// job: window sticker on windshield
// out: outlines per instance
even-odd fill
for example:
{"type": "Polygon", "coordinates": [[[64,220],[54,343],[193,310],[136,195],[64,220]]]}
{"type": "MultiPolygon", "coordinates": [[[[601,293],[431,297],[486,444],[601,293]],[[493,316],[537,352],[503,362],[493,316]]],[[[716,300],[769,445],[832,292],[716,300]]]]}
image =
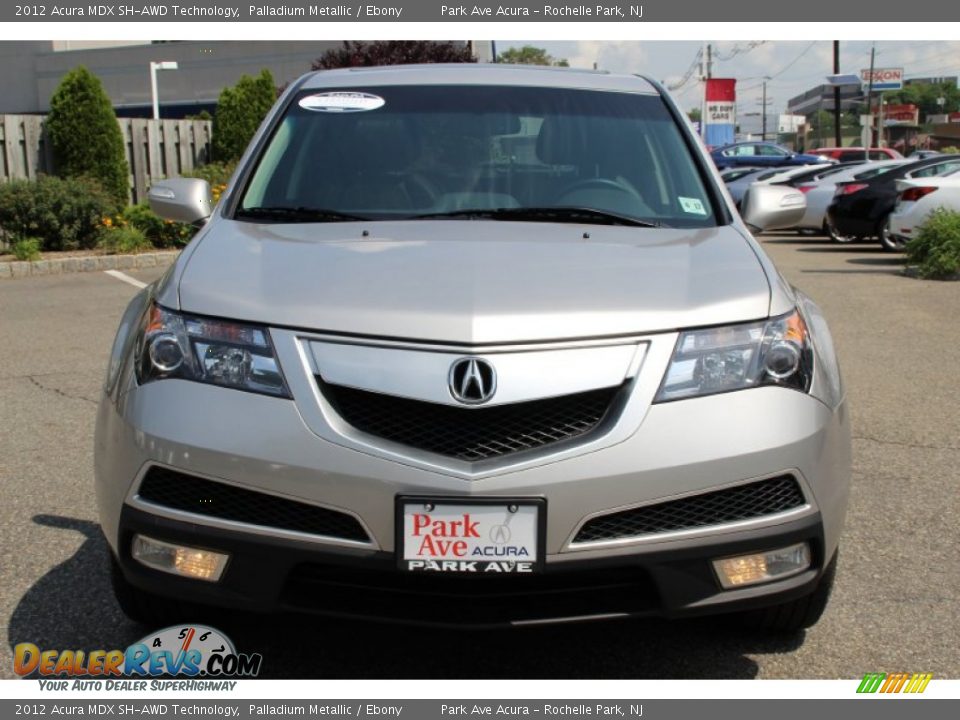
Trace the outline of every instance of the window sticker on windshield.
{"type": "Polygon", "coordinates": [[[678,197],[682,210],[687,213],[707,216],[707,211],[702,201],[696,198],[678,197]]]}
{"type": "Polygon", "coordinates": [[[362,112],[375,110],[385,105],[385,100],[381,97],[367,93],[351,91],[341,91],[337,92],[329,92],[306,96],[299,101],[300,107],[307,110],[322,112],[340,113],[351,112],[362,112]]]}

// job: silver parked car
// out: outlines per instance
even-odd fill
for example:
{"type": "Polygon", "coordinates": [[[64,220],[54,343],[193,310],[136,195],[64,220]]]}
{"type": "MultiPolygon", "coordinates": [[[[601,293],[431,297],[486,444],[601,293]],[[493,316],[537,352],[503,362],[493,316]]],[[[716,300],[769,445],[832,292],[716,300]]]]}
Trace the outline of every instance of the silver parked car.
{"type": "Polygon", "coordinates": [[[314,612],[337,616],[455,625],[515,624],[634,615],[682,616],[735,611],[757,627],[790,631],[817,622],[831,590],[850,477],[849,419],[832,339],[818,306],[784,281],[748,230],[792,226],[804,211],[803,197],[795,189],[763,185],[748,191],[739,217],[705,151],[662,86],[634,75],[496,66],[432,65],[319,72],[292,83],[262,125],[219,204],[211,210],[209,188],[201,180],[171,180],[153,185],[153,209],[171,220],[207,222],[169,271],[134,299],[123,317],[111,357],[96,433],[96,484],[101,523],[112,552],[114,590],[125,613],[143,622],[193,618],[209,607],[314,612]]]}

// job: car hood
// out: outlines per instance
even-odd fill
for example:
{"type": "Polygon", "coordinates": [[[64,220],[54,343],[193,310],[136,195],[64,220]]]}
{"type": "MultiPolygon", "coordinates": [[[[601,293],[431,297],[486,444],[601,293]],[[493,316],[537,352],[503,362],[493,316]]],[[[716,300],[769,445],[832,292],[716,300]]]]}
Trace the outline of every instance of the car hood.
{"type": "Polygon", "coordinates": [[[768,316],[771,291],[764,270],[749,244],[732,225],[705,229],[668,229],[470,220],[305,224],[259,224],[218,219],[211,224],[191,252],[179,284],[180,307],[187,312],[310,330],[464,344],[504,343],[631,334],[751,320],[768,316]]]}

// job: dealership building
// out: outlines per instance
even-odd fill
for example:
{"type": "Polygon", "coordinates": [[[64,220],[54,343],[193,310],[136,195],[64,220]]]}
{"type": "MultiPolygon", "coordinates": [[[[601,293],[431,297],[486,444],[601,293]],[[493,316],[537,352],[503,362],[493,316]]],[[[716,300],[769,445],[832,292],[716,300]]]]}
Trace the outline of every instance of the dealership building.
{"type": "MultiPolygon", "coordinates": [[[[180,118],[206,110],[212,113],[222,88],[236,83],[242,75],[258,75],[263,68],[269,70],[278,86],[283,86],[311,69],[312,63],[326,51],[343,45],[340,41],[209,41],[135,42],[0,41],[0,65],[3,69],[3,91],[0,95],[0,114],[45,114],[49,109],[50,99],[64,74],[82,64],[100,79],[118,114],[127,117],[150,117],[152,110],[150,62],[177,62],[177,69],[158,72],[158,94],[163,118],[180,118]]],[[[478,43],[474,53],[483,56],[483,43],[478,43]]]]}
{"type": "MultiPolygon", "coordinates": [[[[808,116],[822,110],[830,112],[834,111],[834,86],[822,84],[788,100],[787,114],[808,116]]],[[[849,85],[840,87],[840,106],[842,110],[858,109],[865,107],[867,86],[849,85]]],[[[933,77],[904,79],[904,86],[947,83],[956,85],[958,79],[955,75],[951,77],[933,77]]]]}

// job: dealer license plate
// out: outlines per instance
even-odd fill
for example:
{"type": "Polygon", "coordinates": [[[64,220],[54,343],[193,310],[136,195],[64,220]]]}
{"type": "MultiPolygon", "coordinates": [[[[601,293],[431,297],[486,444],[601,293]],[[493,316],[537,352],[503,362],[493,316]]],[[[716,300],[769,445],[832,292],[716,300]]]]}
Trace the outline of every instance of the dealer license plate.
{"type": "Polygon", "coordinates": [[[542,501],[512,501],[449,503],[438,500],[405,498],[399,501],[398,526],[400,530],[398,541],[400,569],[417,572],[488,573],[532,573],[541,569],[542,501]]]}

